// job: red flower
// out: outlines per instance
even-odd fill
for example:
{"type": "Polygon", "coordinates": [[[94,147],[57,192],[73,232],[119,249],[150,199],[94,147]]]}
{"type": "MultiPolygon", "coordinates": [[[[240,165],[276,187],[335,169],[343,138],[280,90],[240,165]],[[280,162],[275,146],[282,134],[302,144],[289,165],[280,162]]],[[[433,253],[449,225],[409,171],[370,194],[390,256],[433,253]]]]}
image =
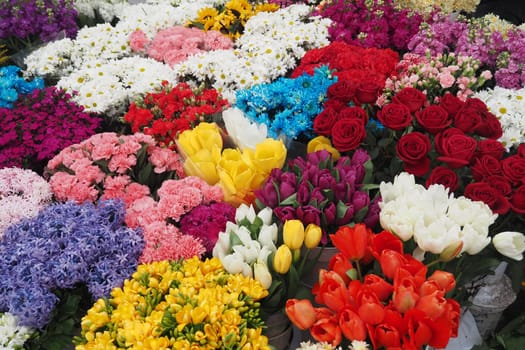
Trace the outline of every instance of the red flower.
{"type": "Polygon", "coordinates": [[[450,189],[450,191],[454,191],[458,188],[458,184],[459,180],[457,174],[453,170],[446,167],[440,166],[436,166],[438,167],[433,168],[426,182],[426,186],[428,187],[433,184],[440,184],[450,189]]]}
{"type": "Polygon", "coordinates": [[[424,106],[426,102],[426,95],[419,90],[415,88],[411,87],[405,87],[400,91],[396,93],[392,100],[393,102],[400,103],[408,107],[410,114],[420,110],[424,106]]]}
{"type": "Polygon", "coordinates": [[[396,152],[398,156],[404,163],[404,170],[416,176],[421,176],[427,173],[430,167],[430,159],[427,157],[431,149],[431,143],[429,137],[425,134],[418,132],[412,132],[402,136],[399,140],[396,146],[396,152]]]}
{"type": "Polygon", "coordinates": [[[352,227],[344,226],[338,229],[335,234],[330,234],[330,238],[333,244],[349,259],[355,261],[359,260],[365,256],[366,252],[369,235],[372,234],[371,230],[361,223],[359,223],[352,227]]]}
{"type": "Polygon", "coordinates": [[[314,308],[312,304],[309,299],[304,299],[300,300],[296,299],[290,299],[286,301],[285,311],[288,317],[299,329],[304,330],[308,329],[313,325],[316,320],[316,316],[314,308]]]}
{"type": "Polygon", "coordinates": [[[342,333],[337,321],[336,317],[331,317],[329,318],[323,318],[316,321],[310,329],[310,332],[313,338],[319,342],[326,342],[330,344],[335,347],[341,343],[342,339],[342,333]]]}
{"type": "Polygon", "coordinates": [[[447,111],[443,108],[438,105],[430,105],[421,111],[416,113],[416,119],[421,126],[427,131],[432,134],[435,134],[447,128],[451,125],[452,121],[447,111]]]}
{"type": "Polygon", "coordinates": [[[335,148],[342,152],[353,150],[357,149],[366,136],[366,130],[363,121],[359,119],[340,119],[333,124],[332,131],[332,141],[335,148]]]}
{"type": "Polygon", "coordinates": [[[411,124],[413,120],[410,110],[406,105],[399,103],[391,103],[386,105],[377,113],[377,117],[380,122],[386,127],[393,130],[402,130],[411,124]]]}
{"type": "Polygon", "coordinates": [[[340,275],[346,284],[350,281],[350,277],[348,276],[347,272],[353,268],[352,264],[348,258],[343,254],[339,252],[333,256],[329,259],[328,269],[335,272],[340,275]]]}
{"type": "Polygon", "coordinates": [[[380,233],[372,235],[371,242],[371,248],[373,256],[378,260],[384,250],[392,250],[397,252],[402,255],[403,251],[403,244],[401,240],[391,232],[385,230],[380,233]]]}
{"type": "Polygon", "coordinates": [[[339,317],[339,325],[341,330],[343,334],[347,339],[364,341],[367,337],[367,329],[365,323],[356,312],[352,311],[350,308],[346,308],[340,312],[339,317]]]}
{"type": "Polygon", "coordinates": [[[487,204],[494,213],[501,214],[506,214],[509,210],[511,205],[507,199],[496,189],[489,184],[485,182],[477,182],[475,183],[471,183],[466,186],[464,192],[464,196],[473,200],[482,201],[487,204]]]}

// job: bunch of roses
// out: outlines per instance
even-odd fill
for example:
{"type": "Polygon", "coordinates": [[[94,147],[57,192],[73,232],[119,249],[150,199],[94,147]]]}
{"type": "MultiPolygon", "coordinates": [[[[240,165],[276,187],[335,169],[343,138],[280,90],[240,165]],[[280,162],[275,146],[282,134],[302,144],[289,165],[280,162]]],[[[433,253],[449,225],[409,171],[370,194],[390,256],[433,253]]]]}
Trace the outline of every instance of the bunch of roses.
{"type": "Polygon", "coordinates": [[[215,7],[205,7],[200,9],[197,13],[197,18],[191,21],[189,25],[202,29],[205,31],[212,30],[220,32],[232,39],[236,39],[240,37],[248,20],[260,12],[274,12],[279,9],[279,5],[270,3],[257,3],[253,4],[246,0],[231,0],[215,7]]]}
{"type": "Polygon", "coordinates": [[[474,92],[481,89],[492,77],[492,73],[488,70],[481,71],[481,65],[479,61],[469,56],[457,55],[453,53],[444,54],[422,56],[410,53],[406,53],[396,67],[396,73],[386,79],[385,88],[382,94],[377,100],[377,105],[382,106],[391,101],[393,96],[405,87],[412,87],[422,91],[430,102],[438,102],[441,97],[448,92],[452,93],[463,101],[472,96],[474,92]]]}
{"type": "Polygon", "coordinates": [[[131,125],[132,132],[142,132],[147,135],[152,135],[161,147],[176,148],[175,141],[179,133],[192,128],[202,121],[211,122],[214,115],[220,113],[228,104],[227,100],[223,99],[215,89],[192,88],[186,83],[179,83],[174,86],[165,80],[158,92],[148,92],[143,98],[138,99],[131,103],[128,112],[124,115],[123,120],[131,125]]]}
{"type": "Polygon", "coordinates": [[[89,138],[63,149],[59,154],[49,161],[46,171],[52,189],[56,199],[60,201],[73,200],[80,203],[86,201],[95,201],[99,199],[120,198],[129,206],[133,201],[144,196],[153,195],[162,182],[167,179],[184,177],[180,155],[168,149],[156,146],[155,141],[152,136],[136,133],[132,135],[121,135],[111,132],[106,133],[96,134],[89,138]]]}
{"type": "Polygon", "coordinates": [[[0,312],[9,312],[19,317],[20,324],[42,329],[48,323],[59,300],[54,292],[61,289],[69,289],[84,283],[94,298],[108,297],[111,289],[119,285],[135,270],[144,242],[139,231],[124,226],[125,209],[122,202],[113,200],[94,203],[76,204],[72,202],[52,204],[43,209],[37,216],[8,227],[0,244],[0,312]]]}
{"type": "Polygon", "coordinates": [[[351,157],[347,156],[341,157],[335,162],[328,151],[323,150],[308,154],[306,158],[300,157],[292,159],[283,170],[279,168],[273,169],[270,175],[262,185],[260,189],[255,192],[258,206],[272,208],[276,217],[282,222],[293,219],[298,219],[306,225],[313,223],[321,227],[324,235],[322,243],[327,244],[327,235],[339,226],[357,222],[365,222],[372,227],[378,222],[378,208],[376,198],[372,201],[366,187],[372,172],[370,158],[367,152],[358,148],[351,157]]]}
{"type": "Polygon", "coordinates": [[[133,51],[138,52],[143,52],[148,56],[156,60],[167,63],[171,67],[185,60],[190,56],[213,50],[225,50],[230,49],[234,46],[232,40],[218,31],[214,30],[203,31],[197,28],[189,28],[181,26],[176,26],[160,30],[150,42],[145,33],[139,29],[133,32],[130,37],[130,46],[133,51]]]}
{"type": "MultiPolygon", "coordinates": [[[[380,141],[380,156],[376,158],[377,162],[387,161],[393,163],[401,161],[404,170],[420,178],[426,178],[426,184],[440,183],[454,191],[462,189],[471,179],[472,166],[485,154],[503,151],[503,145],[497,141],[502,135],[501,124],[495,115],[490,112],[482,101],[476,98],[469,98],[464,102],[450,93],[445,94],[438,103],[429,103],[424,94],[415,88],[407,87],[395,94],[391,102],[378,111],[377,118],[385,127],[385,133],[380,141]],[[395,152],[395,158],[390,158],[392,152],[395,152]]],[[[398,169],[386,163],[380,168],[398,169]]]]}
{"type": "Polygon", "coordinates": [[[113,289],[110,299],[98,299],[82,320],[81,338],[77,342],[77,350],[84,350],[102,347],[116,348],[121,347],[139,348],[147,344],[153,344],[157,347],[183,349],[197,348],[216,349],[254,349],[269,350],[268,339],[261,333],[264,323],[259,314],[260,308],[259,300],[268,293],[257,280],[238,274],[230,274],[226,272],[217,258],[202,261],[196,257],[178,262],[161,261],[149,264],[139,265],[132,278],[125,281],[123,287],[113,289]]]}
{"type": "Polygon", "coordinates": [[[3,236],[4,230],[9,226],[18,222],[24,218],[29,218],[34,216],[45,206],[51,202],[52,196],[51,188],[45,179],[31,170],[16,168],[2,168],[0,171],[0,240],[3,236]]]}
{"type": "Polygon", "coordinates": [[[399,61],[399,54],[390,49],[364,48],[339,41],[335,41],[326,46],[309,50],[303,57],[299,64],[291,74],[293,78],[306,72],[312,74],[316,68],[322,65],[328,65],[337,79],[330,91],[329,100],[325,102],[325,108],[331,106],[338,110],[350,103],[357,105],[374,103],[381,93],[385,85],[385,80],[394,72],[399,61]]]}
{"type": "Polygon", "coordinates": [[[418,30],[423,17],[419,14],[408,9],[403,9],[395,5],[393,0],[380,1],[356,0],[349,1],[337,0],[328,2],[319,8],[311,14],[331,19],[333,23],[329,30],[332,41],[343,41],[350,44],[364,47],[393,48],[401,51],[405,50],[410,39],[418,30]]]}
{"type": "MultiPolygon", "coordinates": [[[[188,176],[177,180],[173,179],[165,180],[157,191],[155,200],[152,196],[146,195],[136,199],[127,207],[125,221],[128,226],[134,228],[139,227],[143,229],[145,242],[145,247],[139,260],[143,263],[168,259],[175,260],[197,256],[201,256],[206,250],[201,238],[188,234],[184,234],[178,226],[182,218],[194,209],[202,205],[209,205],[223,200],[223,193],[220,187],[208,185],[203,179],[193,176],[188,176]]],[[[217,229],[223,230],[225,225],[217,224],[217,229]]],[[[204,221],[198,225],[204,225],[204,221]]]]}
{"type": "Polygon", "coordinates": [[[30,94],[22,95],[14,104],[13,109],[0,108],[0,167],[16,166],[21,167],[30,167],[40,171],[42,167],[41,163],[46,162],[64,148],[81,141],[94,134],[101,123],[101,117],[84,112],[83,107],[73,102],[71,95],[62,90],[55,87],[46,87],[42,89],[36,89],[30,94]]]}
{"type": "Polygon", "coordinates": [[[315,307],[309,299],[289,299],[286,305],[286,313],[295,325],[304,330],[308,329],[315,340],[338,346],[344,339],[350,341],[369,341],[375,349],[384,348],[422,349],[427,345],[439,348],[445,348],[450,338],[458,335],[460,304],[453,299],[447,298],[446,294],[455,288],[455,276],[445,271],[436,270],[428,277],[428,267],[411,255],[403,252],[403,242],[387,230],[376,235],[362,223],[351,228],[346,226],[331,235],[331,239],[339,251],[330,261],[328,270],[320,270],[319,281],[314,287],[315,307]],[[367,265],[374,261],[379,267],[363,275],[362,265],[367,265]]]}
{"type": "Polygon", "coordinates": [[[254,199],[254,190],[258,189],[274,168],[281,168],[285,162],[287,150],[282,141],[266,138],[261,142],[256,144],[254,149],[248,148],[241,150],[234,148],[223,148],[223,141],[220,129],[217,124],[203,122],[193,129],[182,132],[177,141],[178,148],[185,159],[184,168],[186,174],[198,176],[203,179],[209,184],[220,186],[224,194],[224,201],[238,207],[241,203],[250,204],[254,199]]]}

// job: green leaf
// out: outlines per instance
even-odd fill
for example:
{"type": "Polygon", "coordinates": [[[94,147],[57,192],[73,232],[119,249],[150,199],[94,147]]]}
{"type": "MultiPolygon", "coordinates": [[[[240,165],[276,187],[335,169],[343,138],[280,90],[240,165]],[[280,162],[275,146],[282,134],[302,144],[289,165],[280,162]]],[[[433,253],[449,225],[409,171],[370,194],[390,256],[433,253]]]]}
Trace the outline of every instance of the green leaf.
{"type": "Polygon", "coordinates": [[[294,208],[298,206],[298,203],[296,197],[297,197],[297,193],[294,193],[279,203],[280,206],[285,206],[290,205],[294,207],[294,208]]]}
{"type": "Polygon", "coordinates": [[[300,284],[300,280],[299,275],[294,265],[291,265],[289,271],[287,275],[288,279],[288,299],[294,298],[296,296],[297,288],[298,288],[300,284]]]}
{"type": "Polygon", "coordinates": [[[241,240],[237,234],[233,232],[230,232],[230,247],[232,247],[236,245],[243,245],[241,240]]]}
{"type": "Polygon", "coordinates": [[[392,138],[386,137],[388,138],[383,138],[379,140],[377,144],[378,146],[383,148],[389,145],[393,140],[392,138]]]}
{"type": "Polygon", "coordinates": [[[362,222],[366,215],[368,211],[369,207],[366,206],[362,208],[354,215],[354,217],[353,221],[356,222],[362,222]]]}
{"type": "Polygon", "coordinates": [[[347,271],[346,270],[346,275],[352,280],[356,280],[358,278],[357,271],[355,268],[353,268],[351,269],[347,271]]]}
{"type": "Polygon", "coordinates": [[[371,159],[370,159],[366,161],[364,165],[365,171],[365,176],[363,182],[364,184],[368,184],[372,182],[373,176],[373,163],[371,159]]]}
{"type": "Polygon", "coordinates": [[[336,218],[338,218],[339,219],[344,217],[348,209],[348,206],[344,204],[345,203],[340,200],[339,200],[336,206],[336,218]]]}

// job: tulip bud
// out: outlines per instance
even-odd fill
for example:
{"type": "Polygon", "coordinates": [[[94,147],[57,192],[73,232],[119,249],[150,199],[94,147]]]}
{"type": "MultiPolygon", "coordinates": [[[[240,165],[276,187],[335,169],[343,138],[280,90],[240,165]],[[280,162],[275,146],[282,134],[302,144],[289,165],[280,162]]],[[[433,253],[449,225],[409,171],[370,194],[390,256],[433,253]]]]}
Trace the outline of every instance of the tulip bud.
{"type": "Polygon", "coordinates": [[[276,272],[281,274],[285,274],[289,271],[292,261],[292,253],[289,247],[283,244],[277,250],[274,257],[273,262],[273,267],[276,272]]]}
{"type": "Polygon", "coordinates": [[[308,224],[305,230],[305,238],[304,243],[306,247],[306,248],[311,249],[316,247],[319,245],[322,235],[322,231],[320,227],[318,225],[311,223],[312,224],[308,224]]]}
{"type": "Polygon", "coordinates": [[[513,259],[519,261],[523,259],[523,253],[525,250],[525,234],[518,232],[507,231],[496,234],[493,239],[493,244],[497,251],[501,254],[508,257],[513,259]]]}
{"type": "Polygon", "coordinates": [[[300,220],[294,219],[292,220],[288,220],[284,223],[283,232],[283,238],[284,242],[291,250],[300,249],[304,241],[305,237],[305,231],[303,223],[300,220]]]}
{"type": "Polygon", "coordinates": [[[271,273],[270,273],[266,264],[262,262],[256,262],[254,265],[254,278],[262,284],[263,288],[268,289],[269,289],[272,283],[272,278],[271,273]]]}
{"type": "Polygon", "coordinates": [[[463,246],[463,241],[458,241],[449,245],[441,252],[440,257],[440,261],[444,262],[448,262],[452,260],[456,257],[462,252],[463,246]]]}

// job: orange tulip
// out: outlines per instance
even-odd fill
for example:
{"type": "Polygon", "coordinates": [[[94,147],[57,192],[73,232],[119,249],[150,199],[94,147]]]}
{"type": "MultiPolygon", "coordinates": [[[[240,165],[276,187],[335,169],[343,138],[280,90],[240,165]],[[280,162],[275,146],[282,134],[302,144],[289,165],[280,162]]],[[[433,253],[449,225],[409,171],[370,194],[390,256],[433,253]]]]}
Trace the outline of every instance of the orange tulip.
{"type": "Polygon", "coordinates": [[[285,310],[288,317],[299,329],[304,330],[309,329],[313,325],[316,320],[316,315],[315,310],[310,300],[306,299],[290,299],[286,301],[285,310]]]}
{"type": "Polygon", "coordinates": [[[395,251],[391,250],[384,250],[381,255],[379,261],[382,271],[386,278],[393,280],[395,274],[400,267],[401,266],[406,263],[406,258],[401,254],[395,251]]]}
{"type": "Polygon", "coordinates": [[[342,333],[340,328],[335,317],[328,318],[324,318],[316,321],[310,330],[311,335],[316,341],[321,342],[326,342],[336,347],[341,343],[342,339],[342,333]]]}
{"type": "Polygon", "coordinates": [[[315,290],[315,301],[319,304],[323,304],[335,312],[339,312],[345,305],[349,303],[348,291],[346,285],[340,276],[336,273],[332,271],[328,271],[323,278],[323,282],[319,284],[319,288],[315,290]]]}
{"type": "Polygon", "coordinates": [[[330,238],[332,242],[338,249],[342,253],[349,259],[355,261],[362,259],[365,255],[367,251],[367,246],[369,237],[373,232],[363,224],[357,224],[353,227],[343,226],[337,230],[335,234],[330,234],[330,238]]]}
{"type": "Polygon", "coordinates": [[[454,275],[448,272],[439,270],[436,270],[428,279],[428,280],[437,282],[437,283],[442,289],[446,294],[448,292],[455,288],[456,284],[456,283],[454,275]]]}
{"type": "Polygon", "coordinates": [[[377,325],[375,329],[375,338],[378,347],[384,347],[390,349],[394,347],[401,347],[401,337],[398,329],[391,325],[383,323],[384,324],[377,325]]]}
{"type": "Polygon", "coordinates": [[[415,307],[416,303],[420,296],[415,292],[415,286],[413,281],[405,277],[395,288],[393,294],[392,300],[395,307],[399,312],[404,313],[409,310],[415,307]]]}
{"type": "Polygon", "coordinates": [[[345,308],[347,309],[342,310],[339,317],[339,325],[343,334],[347,339],[352,340],[358,340],[362,341],[366,340],[367,336],[367,329],[364,321],[360,318],[358,314],[353,311],[349,308],[345,308]]]}
{"type": "Polygon", "coordinates": [[[372,291],[368,291],[365,289],[359,293],[358,300],[359,304],[358,313],[359,317],[367,324],[371,325],[375,325],[383,322],[385,314],[384,311],[384,306],[380,302],[377,296],[372,291]]]}
{"type": "Polygon", "coordinates": [[[329,262],[328,267],[329,270],[334,271],[341,276],[345,283],[348,284],[350,280],[350,278],[346,272],[353,268],[352,264],[349,259],[345,257],[345,255],[341,253],[338,253],[332,257],[329,262]]]}
{"type": "Polygon", "coordinates": [[[396,236],[392,233],[388,231],[383,231],[378,234],[372,235],[371,242],[371,247],[372,253],[376,259],[380,259],[379,258],[384,250],[393,250],[403,255],[403,242],[396,236]]]}
{"type": "Polygon", "coordinates": [[[381,301],[386,301],[391,294],[393,290],[393,286],[389,283],[379,276],[374,274],[367,274],[364,278],[363,284],[365,285],[376,294],[381,301]]]}
{"type": "Polygon", "coordinates": [[[446,304],[446,300],[442,291],[437,291],[433,293],[425,296],[420,297],[417,302],[415,307],[420,310],[424,312],[430,319],[434,320],[438,318],[445,312],[446,304]]]}

